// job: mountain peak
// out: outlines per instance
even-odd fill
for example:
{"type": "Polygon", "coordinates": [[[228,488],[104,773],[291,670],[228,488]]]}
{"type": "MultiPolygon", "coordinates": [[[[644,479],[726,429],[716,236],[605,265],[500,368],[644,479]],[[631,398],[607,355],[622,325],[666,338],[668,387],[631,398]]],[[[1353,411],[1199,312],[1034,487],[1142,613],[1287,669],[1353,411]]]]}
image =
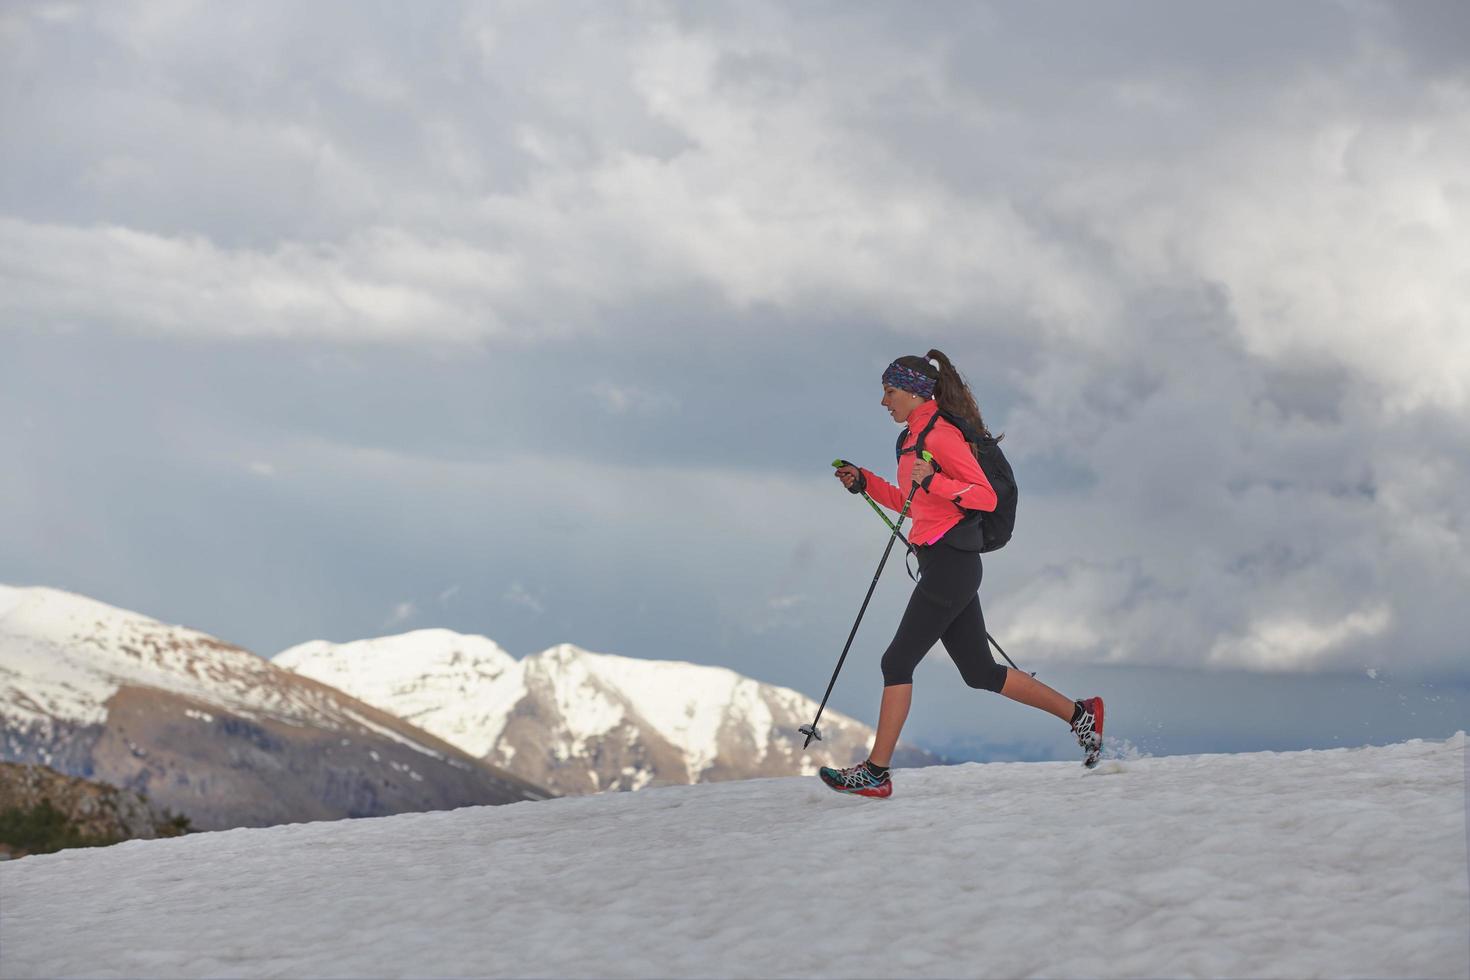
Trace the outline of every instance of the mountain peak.
{"type": "Polygon", "coordinates": [[[831,711],[824,718],[825,742],[804,753],[796,730],[815,713],[816,703],[798,692],[753,680],[724,667],[593,652],[565,642],[512,662],[504,671],[465,671],[406,648],[440,640],[422,632],[391,639],[399,653],[367,663],[349,654],[359,644],[317,645],[279,656],[276,662],[336,687],[422,727],[470,753],[562,793],[815,771],[817,765],[859,759],[872,732],[860,723],[831,711]]]}
{"type": "Polygon", "coordinates": [[[0,628],[54,637],[69,636],[83,629],[95,635],[99,630],[112,633],[132,627],[179,629],[196,636],[206,635],[181,627],[174,627],[153,618],[82,595],[46,586],[18,586],[0,585],[0,628]]]}
{"type": "Polygon", "coordinates": [[[0,595],[0,666],[18,680],[0,699],[0,705],[15,723],[58,721],[91,725],[106,717],[105,703],[122,687],[132,685],[159,688],[224,704],[296,715],[309,708],[302,704],[286,704],[261,693],[271,688],[263,677],[275,669],[253,653],[196,630],[173,625],[79,595],[47,587],[6,588],[0,595]]]}
{"type": "Polygon", "coordinates": [[[427,628],[404,633],[337,644],[329,641],[315,640],[291,647],[272,658],[275,664],[292,669],[309,660],[329,660],[354,671],[377,668],[398,671],[405,666],[456,665],[500,672],[514,665],[514,659],[490,638],[475,634],[463,634],[444,628],[427,628]]]}
{"type": "Polygon", "coordinates": [[[523,685],[521,664],[488,637],[435,628],[339,644],[317,640],[289,648],[273,657],[274,664],[350,693],[368,703],[382,708],[435,734],[477,758],[485,754],[501,730],[493,719],[502,718],[520,697],[523,685]]]}
{"type": "MultiPolygon", "coordinates": [[[[209,635],[55,589],[0,587],[0,758],[41,763],[75,774],[95,775],[176,806],[202,826],[399,812],[403,810],[538,798],[545,793],[501,771],[478,765],[472,757],[395,716],[209,635]]],[[[475,670],[494,671],[516,663],[486,640],[479,660],[460,655],[475,670]]]]}

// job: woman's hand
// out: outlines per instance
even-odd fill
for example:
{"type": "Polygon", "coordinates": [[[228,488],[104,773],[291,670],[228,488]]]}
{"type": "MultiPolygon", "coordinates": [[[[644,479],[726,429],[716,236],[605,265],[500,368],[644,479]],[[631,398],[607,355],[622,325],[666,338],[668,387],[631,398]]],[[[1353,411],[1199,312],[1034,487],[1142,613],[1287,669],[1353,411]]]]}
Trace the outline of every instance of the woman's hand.
{"type": "Polygon", "coordinates": [[[853,491],[854,486],[861,480],[861,474],[858,468],[850,463],[846,463],[835,470],[835,475],[849,491],[853,491]]]}
{"type": "Polygon", "coordinates": [[[911,474],[911,481],[917,483],[921,483],[936,471],[929,461],[920,458],[915,460],[911,474]]]}

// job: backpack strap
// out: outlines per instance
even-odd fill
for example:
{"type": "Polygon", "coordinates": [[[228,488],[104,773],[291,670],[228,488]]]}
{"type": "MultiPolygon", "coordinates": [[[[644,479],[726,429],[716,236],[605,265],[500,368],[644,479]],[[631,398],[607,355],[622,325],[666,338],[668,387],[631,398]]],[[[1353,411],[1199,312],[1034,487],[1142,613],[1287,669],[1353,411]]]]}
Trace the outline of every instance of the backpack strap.
{"type": "MultiPolygon", "coordinates": [[[[975,434],[968,421],[958,416],[952,416],[947,413],[937,411],[919,434],[913,447],[905,452],[922,452],[925,439],[934,426],[941,417],[960,432],[973,453],[984,442],[970,438],[975,434]]],[[[958,527],[979,527],[983,521],[982,512],[968,510],[957,503],[955,505],[963,516],[958,527]]],[[[932,464],[936,473],[942,470],[940,465],[936,459],[932,464]]],[[[903,435],[901,434],[898,446],[902,446],[903,435]]]]}
{"type": "MultiPolygon", "coordinates": [[[[940,412],[936,411],[922,430],[918,434],[914,446],[906,449],[902,446],[907,435],[907,430],[900,432],[895,446],[896,460],[906,453],[921,453],[927,436],[941,416],[940,412]]],[[[937,472],[939,468],[936,462],[934,467],[937,472]]]]}

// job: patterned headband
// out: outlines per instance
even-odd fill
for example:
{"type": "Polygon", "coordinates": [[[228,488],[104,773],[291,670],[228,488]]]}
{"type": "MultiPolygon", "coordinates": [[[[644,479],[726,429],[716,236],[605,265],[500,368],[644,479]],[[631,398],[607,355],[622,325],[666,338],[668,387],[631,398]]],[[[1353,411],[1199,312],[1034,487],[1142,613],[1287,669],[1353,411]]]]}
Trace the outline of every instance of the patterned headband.
{"type": "Polygon", "coordinates": [[[932,397],[937,380],[894,361],[888,366],[882,377],[883,384],[893,386],[925,398],[932,397]]]}

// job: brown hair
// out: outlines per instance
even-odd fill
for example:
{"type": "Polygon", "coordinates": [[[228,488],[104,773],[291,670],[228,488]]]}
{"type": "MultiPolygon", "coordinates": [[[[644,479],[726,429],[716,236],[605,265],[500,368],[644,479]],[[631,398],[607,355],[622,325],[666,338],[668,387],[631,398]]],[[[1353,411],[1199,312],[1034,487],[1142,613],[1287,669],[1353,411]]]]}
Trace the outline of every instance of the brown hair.
{"type": "Polygon", "coordinates": [[[964,419],[969,422],[974,431],[997,442],[1004,438],[1004,434],[995,437],[985,425],[979,408],[964,378],[943,352],[931,348],[924,357],[909,355],[898,358],[897,363],[936,379],[935,396],[939,410],[964,419]],[[938,372],[930,362],[931,358],[939,364],[938,372]]]}

